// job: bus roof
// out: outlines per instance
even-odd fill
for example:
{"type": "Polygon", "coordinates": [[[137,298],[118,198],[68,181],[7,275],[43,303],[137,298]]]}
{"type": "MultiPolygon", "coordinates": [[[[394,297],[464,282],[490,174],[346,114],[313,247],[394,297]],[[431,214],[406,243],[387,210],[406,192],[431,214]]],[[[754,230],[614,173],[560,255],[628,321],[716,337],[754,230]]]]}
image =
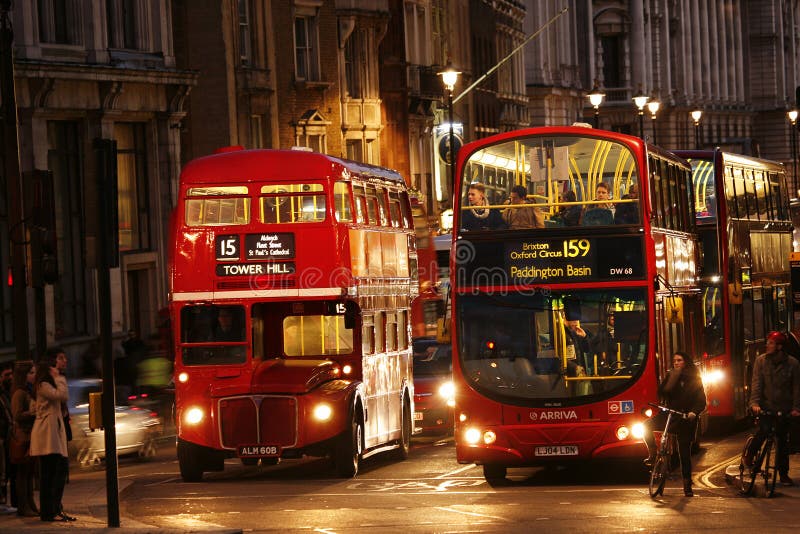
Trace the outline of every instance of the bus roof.
{"type": "Polygon", "coordinates": [[[256,182],[266,179],[286,179],[290,180],[335,177],[346,177],[351,174],[359,175],[364,178],[377,178],[393,182],[404,183],[403,177],[396,171],[364,163],[352,161],[318,153],[292,150],[246,149],[223,152],[195,159],[186,164],[182,171],[181,180],[196,183],[256,182]]]}

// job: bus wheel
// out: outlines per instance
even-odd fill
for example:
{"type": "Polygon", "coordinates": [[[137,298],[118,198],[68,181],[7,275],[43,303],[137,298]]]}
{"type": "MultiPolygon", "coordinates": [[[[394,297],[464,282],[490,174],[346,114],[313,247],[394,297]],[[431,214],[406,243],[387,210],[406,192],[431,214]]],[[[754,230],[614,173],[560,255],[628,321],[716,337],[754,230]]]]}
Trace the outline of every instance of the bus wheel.
{"type": "Polygon", "coordinates": [[[203,449],[196,445],[182,440],[178,440],[177,447],[177,453],[179,464],[179,468],[181,476],[184,482],[198,482],[202,481],[203,473],[203,466],[202,461],[205,456],[203,449]]]}
{"type": "Polygon", "coordinates": [[[352,478],[357,474],[361,458],[363,438],[363,427],[361,421],[355,411],[352,417],[350,432],[345,432],[339,439],[334,454],[334,459],[336,471],[339,476],[347,478],[352,478]]]}
{"type": "Polygon", "coordinates": [[[495,481],[499,481],[505,479],[507,474],[507,470],[506,466],[504,466],[493,464],[484,464],[483,468],[484,478],[490,482],[495,481]]]}
{"type": "Polygon", "coordinates": [[[396,453],[396,457],[401,460],[407,459],[409,455],[411,445],[412,425],[412,419],[410,406],[410,402],[407,396],[404,397],[402,408],[401,435],[398,448],[396,453]]]}

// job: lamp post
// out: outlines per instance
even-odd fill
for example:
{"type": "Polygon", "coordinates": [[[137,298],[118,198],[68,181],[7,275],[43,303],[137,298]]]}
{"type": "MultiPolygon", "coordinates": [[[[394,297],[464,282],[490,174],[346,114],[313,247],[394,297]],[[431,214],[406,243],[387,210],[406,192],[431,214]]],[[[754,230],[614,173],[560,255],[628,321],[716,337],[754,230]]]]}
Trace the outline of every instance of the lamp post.
{"type": "Polygon", "coordinates": [[[461,72],[454,69],[450,60],[448,61],[446,69],[438,73],[442,78],[443,83],[447,91],[448,101],[449,140],[449,154],[450,176],[451,182],[450,187],[454,187],[455,181],[455,141],[453,119],[453,91],[461,72]]]}
{"type": "Polygon", "coordinates": [[[633,97],[633,101],[638,109],[639,121],[640,137],[644,140],[643,120],[644,108],[650,98],[644,94],[640,86],[638,94],[633,97]]]}
{"type": "Polygon", "coordinates": [[[791,132],[791,154],[793,165],[793,195],[794,197],[798,196],[798,177],[797,173],[798,161],[798,152],[796,143],[798,110],[794,109],[787,113],[790,122],[791,132]]]}
{"type": "Polygon", "coordinates": [[[657,144],[656,120],[656,116],[661,104],[658,100],[653,99],[646,104],[651,115],[652,122],[653,136],[653,143],[657,144]]]}
{"type": "Polygon", "coordinates": [[[589,100],[594,109],[594,127],[599,129],[599,107],[604,99],[605,95],[600,89],[596,80],[591,91],[588,95],[589,100]]]}
{"type": "Polygon", "coordinates": [[[696,149],[701,149],[700,140],[700,120],[703,114],[702,110],[699,109],[691,111],[690,115],[694,122],[695,134],[696,149]]]}

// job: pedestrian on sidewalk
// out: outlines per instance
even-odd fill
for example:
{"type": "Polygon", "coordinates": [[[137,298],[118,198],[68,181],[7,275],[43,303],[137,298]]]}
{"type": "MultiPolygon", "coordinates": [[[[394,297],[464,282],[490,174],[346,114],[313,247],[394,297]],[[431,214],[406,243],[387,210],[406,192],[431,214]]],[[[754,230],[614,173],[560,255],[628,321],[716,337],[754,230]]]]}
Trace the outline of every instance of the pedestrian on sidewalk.
{"type": "MultiPolygon", "coordinates": [[[[793,417],[800,417],[800,362],[782,350],[787,340],[782,332],[773,331],[768,334],[766,344],[766,352],[756,358],[753,369],[750,400],[750,409],[756,417],[764,410],[777,414],[777,412],[788,413],[793,417]]],[[[781,485],[792,486],[794,481],[789,477],[789,449],[787,445],[788,425],[785,421],[777,419],[775,429],[777,440],[776,462],[781,485]]],[[[752,442],[751,454],[745,456],[752,457],[752,452],[758,450],[770,429],[771,421],[761,417],[759,427],[752,442]]]]}
{"type": "Polygon", "coordinates": [[[66,379],[55,365],[51,365],[49,358],[37,364],[35,381],[36,401],[36,416],[31,435],[31,456],[38,456],[40,461],[40,517],[42,521],[75,521],[74,517],[67,515],[62,508],[62,499],[68,471],[68,461],[67,438],[62,410],[62,403],[66,403],[68,396],[66,379]]]}
{"type": "Polygon", "coordinates": [[[11,404],[14,421],[13,440],[11,455],[11,460],[16,469],[17,515],[24,517],[35,517],[39,515],[39,511],[34,499],[34,476],[36,469],[36,464],[34,458],[30,456],[31,431],[36,417],[34,389],[35,376],[36,370],[32,361],[21,361],[16,364],[14,372],[14,391],[11,404]]]}
{"type": "Polygon", "coordinates": [[[11,386],[13,379],[13,361],[8,361],[0,364],[0,513],[11,513],[16,512],[15,475],[15,466],[10,462],[9,447],[9,442],[13,425],[13,417],[11,411],[11,386]]]}

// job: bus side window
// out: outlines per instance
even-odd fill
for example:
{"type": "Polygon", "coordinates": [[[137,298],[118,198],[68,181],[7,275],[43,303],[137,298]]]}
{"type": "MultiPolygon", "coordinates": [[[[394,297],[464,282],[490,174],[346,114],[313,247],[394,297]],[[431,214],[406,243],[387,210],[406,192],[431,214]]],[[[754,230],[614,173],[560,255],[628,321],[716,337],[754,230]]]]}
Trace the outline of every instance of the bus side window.
{"type": "Polygon", "coordinates": [[[400,207],[402,212],[403,228],[412,228],[412,218],[410,204],[410,202],[407,191],[402,191],[400,194],[400,207]]]}
{"type": "Polygon", "coordinates": [[[374,319],[372,315],[364,314],[362,320],[362,355],[374,354],[375,350],[375,336],[374,319]]]}
{"type": "Polygon", "coordinates": [[[409,345],[408,341],[407,318],[407,311],[404,310],[397,313],[397,324],[398,346],[398,350],[403,350],[407,349],[409,345]]]}
{"type": "Polygon", "coordinates": [[[356,216],[356,222],[361,223],[366,223],[366,193],[363,185],[354,183],[352,186],[353,188],[353,193],[356,216]]]}
{"type": "Polygon", "coordinates": [[[380,226],[391,226],[389,219],[389,210],[387,204],[387,193],[385,189],[377,186],[376,191],[378,203],[378,213],[380,221],[380,226]]]}
{"type": "Polygon", "coordinates": [[[402,217],[400,200],[399,196],[397,192],[389,192],[389,209],[390,225],[394,227],[399,227],[403,226],[403,221],[402,217]]]}
{"type": "Polygon", "coordinates": [[[337,181],[334,185],[334,205],[336,217],[336,220],[340,222],[350,222],[353,220],[351,210],[351,197],[348,183],[346,182],[337,181]]]}
{"type": "Polygon", "coordinates": [[[368,218],[368,224],[376,225],[380,225],[380,221],[378,217],[378,206],[377,193],[375,187],[371,185],[366,185],[366,198],[368,218]]]}
{"type": "Polygon", "coordinates": [[[384,353],[386,350],[385,340],[386,336],[386,314],[383,312],[376,312],[374,318],[375,344],[375,353],[384,353]]]}
{"type": "Polygon", "coordinates": [[[395,313],[391,312],[386,312],[386,350],[390,352],[396,351],[398,350],[397,337],[397,317],[395,313]]]}

